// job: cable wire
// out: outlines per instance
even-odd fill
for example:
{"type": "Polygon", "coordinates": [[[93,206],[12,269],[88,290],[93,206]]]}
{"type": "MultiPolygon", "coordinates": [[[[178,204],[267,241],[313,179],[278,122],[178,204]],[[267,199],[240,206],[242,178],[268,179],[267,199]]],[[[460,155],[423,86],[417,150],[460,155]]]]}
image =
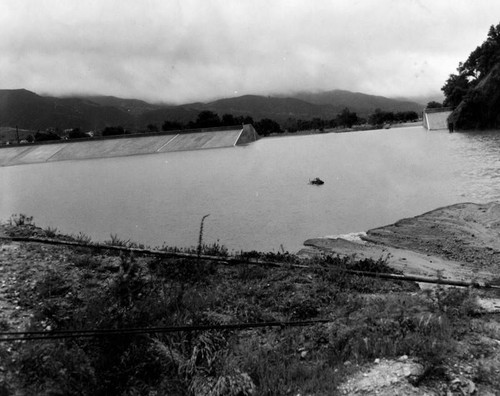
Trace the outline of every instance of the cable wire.
{"type": "Polygon", "coordinates": [[[290,327],[309,326],[317,324],[333,322],[333,319],[314,319],[316,320],[298,321],[274,322],[248,323],[243,323],[220,325],[177,326],[141,328],[115,329],[74,330],[48,331],[7,332],[0,332],[0,342],[9,341],[20,341],[54,339],[61,339],[114,336],[123,335],[133,335],[157,333],[190,332],[197,331],[220,330],[241,330],[253,328],[272,327],[290,327]]]}

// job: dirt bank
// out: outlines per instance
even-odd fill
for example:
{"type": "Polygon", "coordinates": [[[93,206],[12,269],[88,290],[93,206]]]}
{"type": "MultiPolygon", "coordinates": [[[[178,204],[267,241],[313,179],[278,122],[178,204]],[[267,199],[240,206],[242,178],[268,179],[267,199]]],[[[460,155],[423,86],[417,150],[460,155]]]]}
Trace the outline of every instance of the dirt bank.
{"type": "Polygon", "coordinates": [[[437,209],[412,218],[404,219],[393,224],[370,230],[365,234],[360,234],[360,242],[353,242],[342,239],[320,238],[308,240],[303,244],[307,247],[298,253],[302,255],[312,255],[320,253],[336,253],[343,256],[354,255],[359,258],[371,257],[377,259],[383,257],[387,259],[389,265],[406,273],[427,276],[441,275],[446,279],[491,281],[500,276],[500,203],[494,202],[485,204],[463,203],[437,209]]]}
{"type": "Polygon", "coordinates": [[[485,204],[463,203],[437,209],[415,217],[398,221],[394,224],[370,230],[363,239],[370,242],[398,248],[406,249],[462,263],[474,271],[488,270],[496,274],[500,274],[500,203],[495,202],[485,204]]]}

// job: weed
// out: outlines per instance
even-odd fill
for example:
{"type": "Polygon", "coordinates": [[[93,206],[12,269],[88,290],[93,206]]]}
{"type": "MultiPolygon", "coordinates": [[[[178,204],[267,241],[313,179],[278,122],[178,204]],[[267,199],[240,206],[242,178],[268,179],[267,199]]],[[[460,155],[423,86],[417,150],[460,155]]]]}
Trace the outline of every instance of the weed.
{"type": "Polygon", "coordinates": [[[77,242],[83,244],[91,244],[92,242],[91,237],[81,232],[77,235],[72,235],[72,238],[77,242]]]}
{"type": "MultiPolygon", "coordinates": [[[[421,359],[429,374],[438,372],[445,359],[454,353],[457,322],[470,318],[470,294],[445,288],[430,299],[414,295],[379,292],[392,289],[396,283],[348,275],[346,268],[388,272],[383,260],[365,260],[358,262],[352,258],[322,257],[307,262],[310,268],[264,267],[252,264],[251,260],[284,261],[292,264],[304,262],[287,253],[243,253],[239,256],[248,259],[248,263],[237,266],[225,266],[204,260],[201,254],[227,255],[227,249],[217,244],[207,246],[203,244],[203,217],[200,225],[199,244],[190,251],[198,253],[198,260],[174,258],[149,258],[123,253],[93,252],[93,247],[78,248],[68,259],[67,264],[52,268],[32,290],[20,283],[30,294],[33,313],[32,329],[44,329],[49,325],[58,330],[83,329],[111,329],[133,327],[163,327],[187,325],[297,320],[315,318],[335,318],[335,322],[304,328],[271,328],[244,330],[237,333],[215,331],[107,337],[67,342],[19,343],[18,371],[26,394],[180,394],[231,395],[334,394],[345,370],[345,361],[362,363],[377,358],[407,355],[421,359]]],[[[112,235],[109,243],[120,246],[133,245],[112,235]]],[[[490,370],[478,374],[488,382],[490,370]]]]}
{"type": "Polygon", "coordinates": [[[470,290],[461,288],[451,288],[439,287],[435,289],[434,297],[434,301],[436,308],[439,312],[445,313],[449,317],[453,319],[457,318],[461,318],[465,316],[472,316],[477,309],[477,305],[475,302],[470,290]]]}
{"type": "Polygon", "coordinates": [[[197,249],[198,259],[200,258],[202,252],[203,240],[203,233],[204,223],[205,219],[211,214],[208,214],[203,216],[200,224],[199,235],[198,245],[197,249]]]}
{"type": "Polygon", "coordinates": [[[229,253],[227,248],[224,246],[219,244],[218,240],[217,242],[214,243],[210,245],[204,244],[202,244],[201,251],[203,255],[215,256],[224,257],[228,257],[229,253]]]}
{"type": "Polygon", "coordinates": [[[369,258],[364,259],[360,260],[353,260],[348,267],[349,269],[354,270],[370,272],[381,273],[385,273],[402,274],[402,271],[398,271],[392,268],[387,265],[387,259],[382,257],[376,260],[369,258]]]}
{"type": "Polygon", "coordinates": [[[108,240],[104,241],[104,244],[112,246],[127,247],[131,247],[131,243],[129,238],[129,240],[124,240],[120,238],[119,238],[117,234],[110,234],[110,240],[108,240]]]}
{"type": "Polygon", "coordinates": [[[45,229],[44,230],[46,237],[50,238],[54,238],[58,233],[58,229],[55,227],[53,228],[49,226],[45,229]]]}
{"type": "Polygon", "coordinates": [[[28,216],[24,214],[13,214],[8,221],[8,224],[12,226],[34,225],[33,218],[33,216],[28,216]]]}

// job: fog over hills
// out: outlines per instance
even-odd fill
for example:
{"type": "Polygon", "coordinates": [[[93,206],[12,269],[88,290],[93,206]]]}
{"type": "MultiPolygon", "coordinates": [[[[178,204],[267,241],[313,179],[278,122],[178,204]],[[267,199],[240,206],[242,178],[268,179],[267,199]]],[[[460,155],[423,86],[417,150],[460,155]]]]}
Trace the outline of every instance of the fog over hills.
{"type": "Polygon", "coordinates": [[[323,105],[329,104],[333,106],[338,113],[340,111],[347,106],[351,111],[355,111],[360,115],[365,116],[372,113],[377,108],[382,109],[380,110],[397,112],[402,111],[416,111],[422,107],[421,105],[416,110],[415,106],[419,106],[418,103],[404,99],[393,99],[380,96],[372,95],[344,90],[333,90],[318,93],[304,92],[300,92],[291,96],[314,104],[323,105]]]}
{"type": "Polygon", "coordinates": [[[222,99],[205,103],[200,102],[180,105],[169,105],[153,104],[137,99],[126,99],[109,96],[83,96],[61,97],[42,96],[24,89],[0,90],[0,126],[37,130],[55,127],[62,129],[79,127],[84,130],[100,129],[109,126],[121,126],[133,129],[145,129],[148,124],[160,125],[166,120],[185,123],[195,120],[200,111],[209,110],[220,115],[231,114],[238,116],[250,116],[256,121],[266,117],[281,123],[289,118],[308,120],[313,118],[332,119],[346,107],[364,118],[379,108],[385,111],[419,111],[423,108],[420,103],[340,90],[316,93],[303,92],[285,96],[267,96],[249,95],[222,99]]]}

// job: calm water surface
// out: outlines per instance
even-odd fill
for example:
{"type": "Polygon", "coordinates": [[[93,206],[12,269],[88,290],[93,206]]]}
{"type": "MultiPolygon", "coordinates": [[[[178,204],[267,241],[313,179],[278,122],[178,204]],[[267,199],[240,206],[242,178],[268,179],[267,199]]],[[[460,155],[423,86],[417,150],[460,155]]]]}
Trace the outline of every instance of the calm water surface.
{"type": "Polygon", "coordinates": [[[65,233],[84,233],[96,240],[109,240],[110,234],[150,245],[193,246],[197,244],[200,221],[203,215],[210,214],[205,223],[204,242],[220,242],[232,250],[252,250],[277,251],[281,249],[297,252],[307,238],[363,231],[443,206],[464,201],[485,202],[500,199],[500,133],[449,133],[445,131],[427,131],[420,127],[374,131],[264,139],[244,147],[95,160],[59,162],[0,168],[0,219],[7,220],[13,212],[34,215],[37,226],[54,227],[65,233]],[[325,180],[324,186],[310,186],[307,181],[315,177],[325,180]]]}

